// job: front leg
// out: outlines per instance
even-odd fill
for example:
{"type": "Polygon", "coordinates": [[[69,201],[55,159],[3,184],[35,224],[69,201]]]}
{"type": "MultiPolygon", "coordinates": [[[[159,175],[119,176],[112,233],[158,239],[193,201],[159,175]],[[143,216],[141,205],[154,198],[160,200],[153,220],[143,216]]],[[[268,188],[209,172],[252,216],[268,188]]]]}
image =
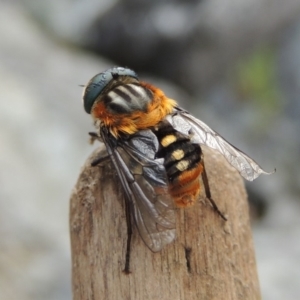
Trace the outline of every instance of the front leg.
{"type": "MultiPolygon", "coordinates": [[[[104,161],[105,161],[110,158],[109,157],[108,153],[106,151],[105,153],[101,152],[102,153],[99,153],[98,157],[94,158],[91,163],[91,167],[92,165],[93,167],[98,165],[104,161]]],[[[103,142],[101,136],[96,132],[89,132],[90,139],[90,143],[93,144],[96,140],[102,143],[103,142]]]]}

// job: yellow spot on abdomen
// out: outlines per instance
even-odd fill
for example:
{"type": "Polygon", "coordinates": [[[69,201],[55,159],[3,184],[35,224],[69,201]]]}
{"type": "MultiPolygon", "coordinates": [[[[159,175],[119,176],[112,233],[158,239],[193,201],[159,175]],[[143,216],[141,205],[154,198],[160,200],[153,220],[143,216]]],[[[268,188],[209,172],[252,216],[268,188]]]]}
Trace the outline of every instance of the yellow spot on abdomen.
{"type": "Polygon", "coordinates": [[[184,156],[184,151],[180,149],[178,149],[172,152],[172,158],[175,160],[179,160],[183,158],[184,156]]]}
{"type": "Polygon", "coordinates": [[[189,161],[185,160],[181,160],[183,161],[178,162],[176,166],[176,167],[179,171],[183,171],[187,170],[187,169],[189,166],[189,161]]]}
{"type": "Polygon", "coordinates": [[[176,136],[171,134],[172,135],[167,135],[161,140],[161,144],[163,147],[167,147],[171,144],[173,143],[177,140],[176,136]]]}

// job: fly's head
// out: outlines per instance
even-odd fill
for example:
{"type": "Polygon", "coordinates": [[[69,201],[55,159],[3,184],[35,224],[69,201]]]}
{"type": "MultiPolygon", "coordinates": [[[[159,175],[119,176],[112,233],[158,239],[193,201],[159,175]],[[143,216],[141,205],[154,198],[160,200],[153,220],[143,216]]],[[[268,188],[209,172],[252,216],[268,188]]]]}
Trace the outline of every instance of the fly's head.
{"type": "Polygon", "coordinates": [[[91,78],[87,85],[85,87],[83,94],[83,102],[85,111],[90,115],[94,106],[101,100],[102,96],[107,93],[115,87],[123,83],[138,82],[138,77],[136,73],[130,69],[121,67],[115,67],[107,70],[98,74],[91,78]]]}

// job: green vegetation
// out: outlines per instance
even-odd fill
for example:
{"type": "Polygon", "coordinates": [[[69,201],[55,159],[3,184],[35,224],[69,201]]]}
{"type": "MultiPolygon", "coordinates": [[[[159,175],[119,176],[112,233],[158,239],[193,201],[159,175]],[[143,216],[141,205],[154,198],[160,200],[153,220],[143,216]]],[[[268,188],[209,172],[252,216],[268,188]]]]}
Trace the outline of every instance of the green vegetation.
{"type": "Polygon", "coordinates": [[[264,128],[269,123],[271,119],[274,119],[281,109],[283,103],[278,81],[276,68],[277,66],[276,54],[275,49],[268,47],[263,47],[258,49],[249,56],[238,62],[235,72],[234,79],[234,84],[238,92],[239,97],[244,100],[252,100],[259,113],[257,116],[257,124],[264,128]]]}

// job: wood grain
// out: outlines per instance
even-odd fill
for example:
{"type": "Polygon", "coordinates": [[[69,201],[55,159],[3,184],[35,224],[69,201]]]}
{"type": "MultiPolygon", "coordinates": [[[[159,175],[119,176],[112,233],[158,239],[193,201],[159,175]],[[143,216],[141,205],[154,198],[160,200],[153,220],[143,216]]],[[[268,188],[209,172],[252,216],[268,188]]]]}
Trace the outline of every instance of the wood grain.
{"type": "Polygon", "coordinates": [[[99,148],[86,162],[82,169],[71,197],[70,212],[70,222],[72,261],[73,300],[111,299],[146,300],[159,299],[163,300],[224,299],[260,299],[260,295],[253,244],[250,226],[246,192],[240,175],[218,153],[205,149],[205,162],[212,195],[220,210],[227,215],[229,221],[223,221],[201,194],[203,199],[190,209],[177,209],[177,236],[175,241],[157,253],[152,253],[145,245],[139,236],[137,229],[133,227],[130,274],[123,274],[127,236],[124,202],[121,185],[109,160],[100,167],[90,167],[91,160],[105,149],[99,148]]]}

